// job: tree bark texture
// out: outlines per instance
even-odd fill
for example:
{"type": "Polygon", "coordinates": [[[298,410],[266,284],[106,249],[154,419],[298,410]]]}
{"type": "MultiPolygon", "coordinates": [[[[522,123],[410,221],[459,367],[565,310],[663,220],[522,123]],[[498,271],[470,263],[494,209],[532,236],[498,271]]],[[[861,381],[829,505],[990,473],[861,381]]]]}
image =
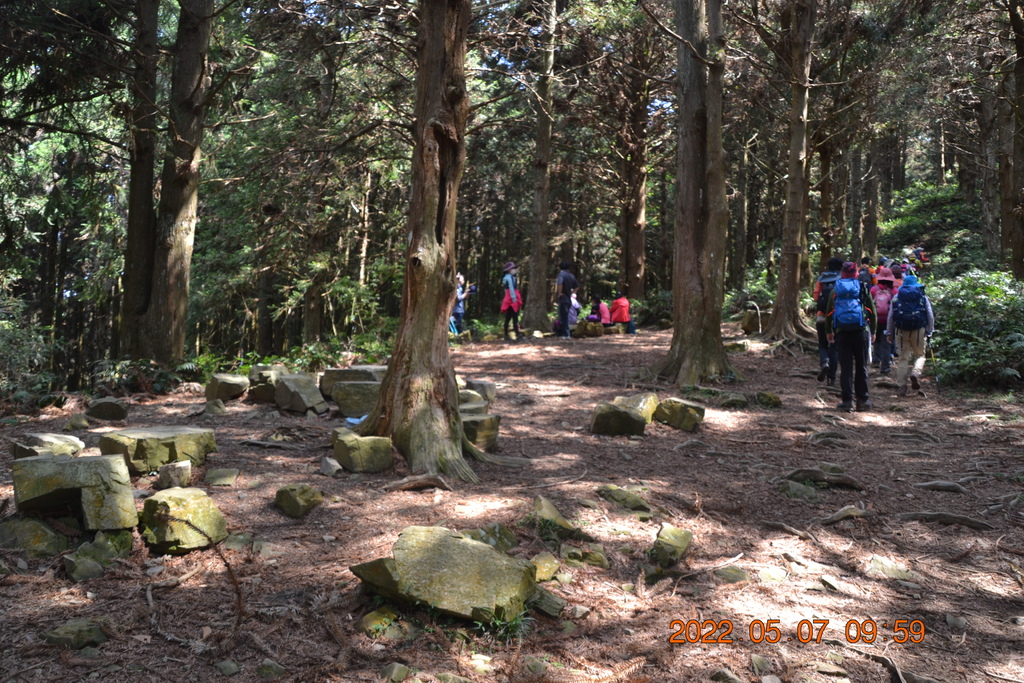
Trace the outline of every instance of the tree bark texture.
{"type": "Polygon", "coordinates": [[[806,214],[804,198],[808,133],[807,117],[810,86],[809,81],[817,8],[817,0],[792,0],[786,10],[788,17],[788,65],[791,88],[788,175],[783,230],[783,242],[780,260],[777,291],[772,313],[765,330],[766,336],[778,339],[815,338],[814,332],[803,319],[799,306],[801,266],[806,258],[806,214]]]}
{"type": "Polygon", "coordinates": [[[146,356],[160,363],[173,365],[181,361],[184,354],[191,261],[197,217],[200,169],[206,100],[210,85],[208,54],[214,7],[214,0],[181,0],[171,85],[168,153],[163,166],[157,225],[151,296],[145,316],[145,336],[146,356]]]}
{"type": "Polygon", "coordinates": [[[554,67],[557,9],[555,0],[547,0],[543,5],[543,26],[540,38],[540,55],[536,90],[537,98],[537,124],[533,164],[536,175],[532,210],[533,224],[527,295],[524,304],[523,327],[543,330],[549,327],[548,315],[551,293],[548,289],[550,200],[551,187],[552,121],[552,91],[554,67]]]}
{"type": "Polygon", "coordinates": [[[867,256],[873,259],[877,254],[879,204],[880,184],[879,163],[881,155],[879,149],[880,141],[876,138],[871,141],[867,158],[866,178],[864,184],[863,254],[860,256],[867,256]]]}
{"type": "Polygon", "coordinates": [[[120,331],[122,350],[133,358],[140,358],[146,355],[142,322],[149,305],[156,238],[156,215],[153,184],[155,171],[157,129],[157,81],[159,56],[157,37],[159,0],[137,0],[136,33],[133,52],[135,67],[132,80],[133,106],[129,113],[130,155],[130,168],[123,284],[124,291],[120,331]]]}
{"type": "Polygon", "coordinates": [[[998,93],[999,97],[998,115],[999,153],[1000,235],[999,248],[997,256],[1001,263],[1005,259],[1014,223],[1015,194],[1014,189],[1014,119],[1012,95],[1013,89],[1013,73],[1006,73],[1001,81],[998,93]]]}
{"type": "Polygon", "coordinates": [[[1011,25],[1016,54],[1013,67],[1014,79],[1014,139],[1013,143],[1014,161],[1014,189],[1015,205],[1013,213],[1014,219],[1008,232],[1006,250],[1012,275],[1016,280],[1024,280],[1024,175],[1021,171],[1024,167],[1024,0],[1011,0],[1009,8],[1011,25]]]}
{"type": "Polygon", "coordinates": [[[445,473],[467,481],[478,481],[462,454],[463,430],[459,414],[455,375],[448,348],[448,320],[453,302],[456,269],[455,242],[457,194],[466,158],[465,134],[468,109],[465,74],[466,37],[470,8],[468,0],[424,0],[420,3],[412,187],[409,210],[405,277],[402,292],[402,308],[394,349],[377,405],[368,418],[364,432],[390,437],[414,473],[445,473]]]}
{"type": "Polygon", "coordinates": [[[722,147],[722,79],[724,71],[724,35],[721,29],[721,4],[717,0],[676,0],[676,30],[690,45],[678,45],[678,86],[679,118],[677,124],[677,194],[675,220],[673,295],[674,329],[670,351],[652,368],[657,375],[667,377],[679,385],[695,384],[712,377],[729,375],[732,371],[721,340],[721,311],[724,286],[728,215],[725,187],[725,159],[722,147]]]}
{"type": "Polygon", "coordinates": [[[620,223],[621,249],[621,277],[622,291],[631,299],[642,299],[645,295],[645,258],[646,208],[648,165],[648,132],[651,98],[651,83],[647,72],[650,61],[648,53],[651,49],[649,35],[635,41],[631,58],[634,68],[627,77],[627,99],[630,104],[625,111],[620,142],[623,157],[621,178],[623,190],[620,223]]]}

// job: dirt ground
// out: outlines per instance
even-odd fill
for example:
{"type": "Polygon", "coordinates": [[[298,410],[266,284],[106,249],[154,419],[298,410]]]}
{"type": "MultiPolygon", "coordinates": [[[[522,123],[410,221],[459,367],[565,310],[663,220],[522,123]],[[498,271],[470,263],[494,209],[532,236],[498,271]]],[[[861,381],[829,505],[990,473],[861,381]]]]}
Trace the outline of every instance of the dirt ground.
{"type": "MultiPolygon", "coordinates": [[[[872,375],[873,412],[837,413],[838,398],[815,380],[816,356],[758,343],[730,357],[744,382],[723,387],[750,395],[765,389],[781,397],[782,408],[723,409],[709,403],[702,428],[692,435],[655,423],[639,438],[593,436],[586,427],[596,402],[651,389],[661,398],[681,395],[669,386],[635,378],[667,350],[671,333],[645,331],[635,336],[464,345],[452,351],[459,374],[498,383],[494,412],[502,416],[499,453],[531,460],[521,469],[473,463],[481,484],[388,493],[382,487],[409,473],[400,458],[394,472],[329,479],[317,474],[338,416],[312,421],[283,416],[267,405],[236,401],[223,418],[192,416],[205,402],[200,393],[134,397],[129,422],[98,425],[78,435],[94,448],[101,432],[128,427],[184,424],[215,427],[218,447],[206,467],[240,467],[242,474],[232,487],[206,487],[232,531],[249,532],[266,544],[261,551],[201,551],[178,557],[151,557],[137,538],[135,552],[98,579],[75,584],[66,578],[60,560],[28,560],[28,570],[0,580],[0,669],[3,681],[128,680],[204,681],[223,677],[213,664],[230,658],[242,668],[235,681],[260,680],[255,669],[266,659],[277,661],[295,681],[373,681],[389,662],[404,662],[425,683],[448,671],[474,681],[706,681],[723,666],[745,682],[773,674],[783,681],[1024,681],[1024,529],[1016,496],[1024,493],[1024,409],[1017,403],[947,390],[940,394],[931,378],[924,382],[925,397],[898,399],[872,375]],[[351,565],[388,555],[401,529],[411,525],[439,525],[462,530],[500,521],[514,529],[521,543],[512,553],[527,559],[547,548],[535,529],[522,523],[542,494],[606,549],[611,568],[562,566],[571,582],[545,584],[570,603],[560,620],[535,614],[523,639],[504,642],[442,616],[398,605],[402,626],[375,640],[358,632],[356,623],[380,604],[349,571],[351,565]],[[663,521],[693,531],[694,542],[682,566],[655,585],[642,582],[642,565],[663,521]],[[82,616],[104,617],[110,639],[92,659],[42,643],[39,633],[82,616]],[[824,462],[836,464],[865,489],[818,485],[815,500],[788,499],[780,490],[783,475],[824,462]],[[272,505],[279,485],[307,482],[324,491],[325,503],[301,520],[287,518],[272,505]],[[647,522],[599,498],[595,489],[605,483],[636,487],[658,510],[647,522]],[[900,518],[916,511],[961,515],[992,528],[900,518]],[[916,574],[902,581],[869,571],[872,556],[889,559],[916,574]],[[850,504],[871,514],[823,526],[821,520],[850,504]],[[745,570],[748,580],[728,584],[714,572],[727,566],[745,570]],[[953,492],[915,486],[936,481],[958,482],[966,491],[953,492]],[[524,668],[531,657],[549,662],[545,680],[524,668]],[[267,440],[284,436],[284,450],[242,443],[267,440]],[[616,677],[633,658],[642,658],[642,670],[616,677]],[[767,658],[768,671],[753,672],[751,654],[767,658]],[[774,624],[779,628],[777,644],[761,639],[774,624]],[[567,668],[593,667],[574,678],[567,668]],[[179,577],[179,585],[155,585],[179,577]]],[[[0,430],[5,439],[26,432],[61,431],[75,405],[0,430]]],[[[9,453],[0,454],[0,501],[13,498],[9,453]]],[[[11,567],[22,557],[4,550],[0,555],[11,567]]],[[[153,481],[141,477],[134,487],[150,489],[153,481]]]]}

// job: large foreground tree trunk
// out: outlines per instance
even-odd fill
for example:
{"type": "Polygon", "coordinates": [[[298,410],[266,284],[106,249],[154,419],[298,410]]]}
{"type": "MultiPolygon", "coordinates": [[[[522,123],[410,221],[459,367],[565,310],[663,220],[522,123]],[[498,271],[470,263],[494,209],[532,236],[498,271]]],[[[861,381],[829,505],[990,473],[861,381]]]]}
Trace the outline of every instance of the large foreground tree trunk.
{"type": "Polygon", "coordinates": [[[469,482],[478,480],[462,455],[463,431],[458,411],[458,399],[454,371],[448,348],[448,324],[455,288],[455,231],[457,193],[466,158],[465,135],[468,106],[464,69],[469,0],[421,0],[419,17],[420,25],[415,117],[415,144],[412,162],[412,188],[407,231],[408,243],[400,320],[393,353],[378,401],[362,432],[388,436],[407,460],[412,472],[447,473],[469,482]]]}
{"type": "Polygon", "coordinates": [[[1012,223],[1008,231],[1004,231],[1006,238],[1005,252],[1009,260],[1010,271],[1015,279],[1024,281],[1024,171],[1024,94],[1024,0],[1010,0],[1010,18],[1016,54],[1014,62],[1014,115],[1015,119],[1013,147],[1013,176],[1015,204],[1012,223]]]}
{"type": "Polygon", "coordinates": [[[681,386],[728,375],[732,371],[720,337],[728,213],[725,185],[725,162],[722,147],[722,86],[724,67],[724,35],[721,30],[721,0],[680,0],[676,1],[676,30],[690,44],[678,46],[678,98],[680,113],[677,126],[677,194],[675,222],[673,295],[674,330],[669,354],[652,368],[657,375],[667,377],[681,386]]]}
{"type": "Polygon", "coordinates": [[[135,64],[132,81],[133,105],[129,113],[130,163],[124,280],[123,284],[124,296],[120,325],[121,349],[133,358],[141,358],[145,353],[142,343],[144,336],[141,324],[150,300],[156,232],[156,214],[153,187],[156,160],[158,45],[157,37],[159,0],[138,0],[134,48],[132,54],[135,64]]]}
{"type": "Polygon", "coordinates": [[[542,33],[539,39],[541,52],[536,90],[537,96],[537,128],[533,163],[536,174],[533,205],[533,226],[529,267],[528,294],[524,303],[523,326],[544,331],[549,327],[548,314],[551,294],[548,290],[550,201],[552,140],[552,98],[557,10],[555,0],[546,0],[542,7],[543,21],[542,33]]]}
{"type": "Polygon", "coordinates": [[[799,306],[799,297],[802,259],[806,258],[804,233],[806,216],[804,200],[805,176],[807,170],[809,77],[812,58],[812,40],[815,28],[817,0],[792,0],[786,11],[788,15],[788,63],[791,88],[789,154],[786,202],[783,226],[783,241],[777,289],[773,310],[765,331],[767,337],[781,339],[815,339],[814,332],[803,319],[799,306]]]}
{"type": "Polygon", "coordinates": [[[157,214],[157,226],[151,292],[144,323],[143,355],[164,364],[177,364],[184,356],[191,261],[197,217],[200,169],[206,100],[210,85],[208,55],[214,7],[214,0],[181,0],[172,74],[168,150],[162,173],[161,197],[157,214]]]}

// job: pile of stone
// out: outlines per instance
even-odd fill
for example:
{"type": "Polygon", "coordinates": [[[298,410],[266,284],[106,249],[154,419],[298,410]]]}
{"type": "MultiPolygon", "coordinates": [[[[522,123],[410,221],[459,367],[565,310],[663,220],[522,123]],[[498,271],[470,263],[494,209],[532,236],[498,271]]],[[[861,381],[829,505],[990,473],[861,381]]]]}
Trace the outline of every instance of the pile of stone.
{"type": "Polygon", "coordinates": [[[600,402],[593,410],[590,423],[590,433],[609,436],[643,436],[646,426],[655,420],[681,430],[693,432],[698,429],[704,418],[705,408],[699,403],[673,397],[660,400],[652,391],[625,397],[617,397],[611,402],[600,402]]]}

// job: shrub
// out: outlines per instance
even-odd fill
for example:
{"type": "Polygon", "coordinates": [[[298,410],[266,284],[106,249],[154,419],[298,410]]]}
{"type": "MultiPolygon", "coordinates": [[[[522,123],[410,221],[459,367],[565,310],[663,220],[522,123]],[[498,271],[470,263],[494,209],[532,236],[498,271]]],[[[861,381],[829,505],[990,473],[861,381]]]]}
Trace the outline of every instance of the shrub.
{"type": "Polygon", "coordinates": [[[41,399],[45,398],[56,379],[46,368],[52,353],[52,345],[47,338],[46,330],[31,323],[26,315],[24,303],[10,296],[0,287],[0,347],[4,350],[0,355],[0,397],[5,407],[25,411],[35,408],[41,399]]]}
{"type": "Polygon", "coordinates": [[[948,280],[933,280],[926,288],[935,312],[938,332],[934,339],[934,350],[938,357],[936,371],[943,380],[980,386],[1003,387],[1019,383],[1024,367],[1024,284],[1014,281],[1007,273],[972,270],[962,276],[948,280]]]}

